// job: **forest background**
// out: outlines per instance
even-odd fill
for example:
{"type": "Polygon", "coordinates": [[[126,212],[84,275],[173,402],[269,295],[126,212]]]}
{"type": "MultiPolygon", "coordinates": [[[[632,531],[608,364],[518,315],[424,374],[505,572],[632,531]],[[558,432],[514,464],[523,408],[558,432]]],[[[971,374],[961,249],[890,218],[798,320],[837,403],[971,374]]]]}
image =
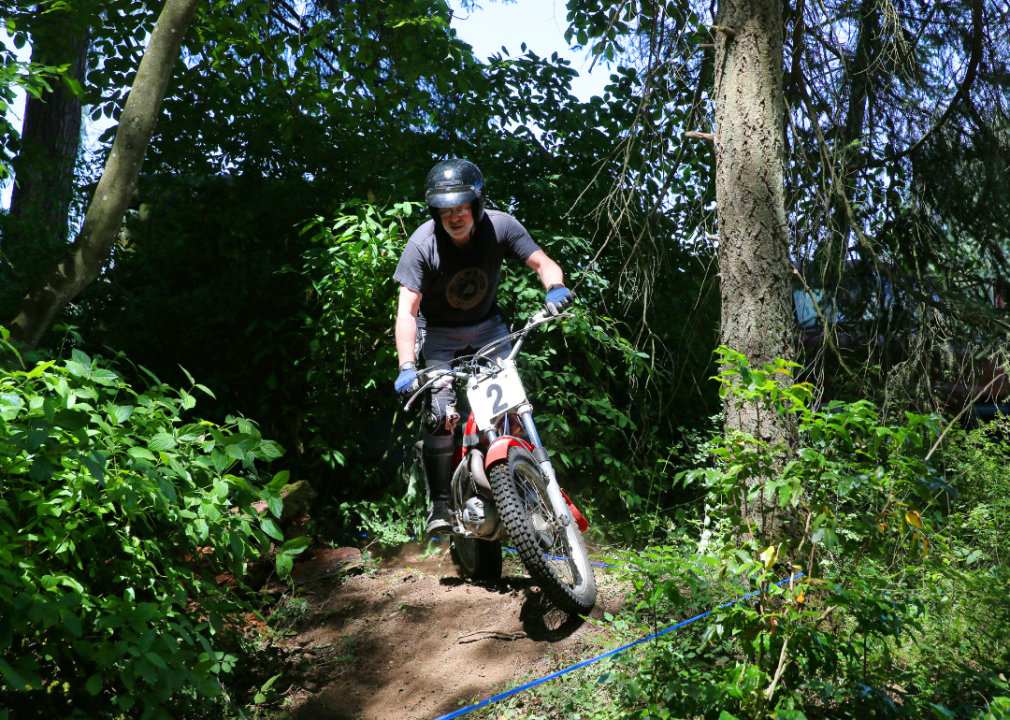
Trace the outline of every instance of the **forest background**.
{"type": "MultiPolygon", "coordinates": [[[[1,0],[0,10],[15,46],[32,46],[30,64],[5,51],[0,88],[5,103],[20,86],[30,95],[23,128],[4,122],[2,168],[16,183],[9,212],[0,215],[0,317],[8,326],[2,391],[4,556],[0,668],[14,709],[62,702],[86,712],[166,713],[220,694],[232,655],[210,644],[223,618],[244,606],[242,597],[204,585],[160,539],[175,532],[235,571],[281,532],[269,518],[256,525],[225,509],[273,501],[288,481],[305,481],[314,491],[311,533],[322,540],[359,528],[397,538],[413,534],[423,495],[408,459],[419,428],[394,397],[393,270],[407,236],[424,217],[420,182],[437,159],[466,156],[485,171],[490,205],[514,214],[562,267],[579,299],[575,318],[530,348],[526,367],[545,441],[559,459],[559,475],[592,516],[598,540],[644,550],[637,619],[652,622],[749,586],[763,592],[759,604],[648,660],[653,672],[628,671],[598,703],[617,703],[645,717],[859,716],[869,707],[900,716],[966,717],[997,713],[1006,691],[1007,651],[1004,542],[1008,493],[1002,433],[960,427],[1001,400],[1008,240],[1008,8],[1001,2],[670,2],[570,0],[566,39],[611,73],[603,95],[576,99],[569,62],[525,51],[480,59],[456,36],[454,12],[439,0],[398,0],[382,3],[239,0],[191,3],[154,112],[142,173],[118,188],[121,206],[106,248],[81,260],[82,288],[37,314],[71,239],[86,246],[84,216],[109,198],[95,193],[157,18],[174,3],[1,0]],[[106,153],[86,162],[80,144],[82,110],[114,121],[101,140],[106,153]],[[87,561],[107,552],[106,539],[122,549],[123,566],[97,573],[87,561]],[[217,603],[210,625],[190,618],[186,596],[217,603]],[[768,582],[794,566],[808,578],[775,592],[768,582]],[[735,97],[756,113],[750,126],[727,116],[735,97]],[[966,627],[990,629],[967,646],[952,639],[966,627]],[[135,585],[147,588],[143,602],[123,594],[135,585]]],[[[539,306],[543,292],[523,269],[506,267],[498,298],[512,322],[539,306]]],[[[305,547],[283,544],[279,569],[305,547]]]]}

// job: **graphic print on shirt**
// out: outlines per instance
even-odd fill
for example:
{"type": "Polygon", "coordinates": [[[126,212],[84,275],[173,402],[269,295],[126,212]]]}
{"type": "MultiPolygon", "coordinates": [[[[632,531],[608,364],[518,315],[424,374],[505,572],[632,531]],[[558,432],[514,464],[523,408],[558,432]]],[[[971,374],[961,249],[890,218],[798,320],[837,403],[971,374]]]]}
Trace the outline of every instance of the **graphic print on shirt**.
{"type": "Polygon", "coordinates": [[[467,310],[480,303],[487,293],[489,282],[488,278],[484,271],[478,268],[467,268],[457,273],[449,283],[446,289],[446,298],[452,307],[463,310],[467,310]]]}

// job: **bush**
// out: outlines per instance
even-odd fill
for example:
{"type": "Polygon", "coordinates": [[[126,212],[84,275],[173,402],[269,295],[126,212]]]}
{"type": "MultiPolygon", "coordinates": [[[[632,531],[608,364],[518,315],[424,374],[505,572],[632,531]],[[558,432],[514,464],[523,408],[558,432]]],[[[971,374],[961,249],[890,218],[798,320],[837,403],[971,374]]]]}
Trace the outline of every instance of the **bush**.
{"type": "Polygon", "coordinates": [[[713,605],[752,593],[752,599],[715,609],[704,624],[650,649],[648,660],[625,675],[621,697],[635,717],[774,718],[793,720],[818,717],[1004,718],[1010,668],[1010,606],[1004,593],[1009,574],[1004,563],[981,564],[981,547],[1002,536],[988,526],[973,522],[979,507],[999,508],[1007,489],[994,479],[1000,472],[977,453],[988,446],[978,438],[942,447],[943,418],[905,413],[899,417],[882,417],[869,402],[834,403],[816,412],[809,407],[810,387],[788,384],[790,362],[752,368],[745,357],[723,347],[721,380],[740,399],[794,419],[799,447],[774,446],[734,431],[712,443],[713,465],[679,475],[684,481],[704,483],[707,493],[706,531],[699,542],[653,551],[640,561],[638,619],[658,621],[695,608],[700,600],[713,605]],[[957,481],[965,485],[971,505],[959,501],[957,481]]]}
{"type": "Polygon", "coordinates": [[[257,487],[256,461],[268,462],[283,454],[279,444],[263,439],[254,425],[239,417],[222,426],[189,418],[198,392],[211,392],[194,382],[188,390],[175,390],[157,381],[142,392],[133,389],[105,362],[75,350],[70,360],[41,362],[27,370],[4,336],[0,344],[0,693],[11,716],[168,718],[182,698],[210,699],[221,692],[219,676],[230,671],[237,658],[222,651],[224,635],[248,605],[214,578],[226,570],[241,579],[246,564],[282,537],[272,517],[262,518],[249,506],[264,499],[279,518],[284,472],[265,487],[257,487]]]}

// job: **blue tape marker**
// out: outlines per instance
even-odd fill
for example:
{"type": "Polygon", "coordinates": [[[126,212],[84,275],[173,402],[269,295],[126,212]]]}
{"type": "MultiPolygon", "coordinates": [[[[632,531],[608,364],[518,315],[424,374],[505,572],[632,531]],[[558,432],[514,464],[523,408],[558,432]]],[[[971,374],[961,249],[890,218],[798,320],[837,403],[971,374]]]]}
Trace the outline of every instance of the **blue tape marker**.
{"type": "MultiPolygon", "coordinates": [[[[702,614],[676,624],[658,632],[592,658],[565,669],[558,671],[538,680],[533,681],[467,707],[438,717],[434,720],[451,720],[485,707],[526,690],[532,688],[599,661],[616,655],[626,650],[686,626],[711,615],[714,610],[710,610],[702,614]]],[[[759,594],[759,592],[753,592],[738,599],[718,606],[715,610],[731,606],[759,594]]],[[[799,573],[774,584],[779,586],[801,577],[805,574],[799,573]]]]}

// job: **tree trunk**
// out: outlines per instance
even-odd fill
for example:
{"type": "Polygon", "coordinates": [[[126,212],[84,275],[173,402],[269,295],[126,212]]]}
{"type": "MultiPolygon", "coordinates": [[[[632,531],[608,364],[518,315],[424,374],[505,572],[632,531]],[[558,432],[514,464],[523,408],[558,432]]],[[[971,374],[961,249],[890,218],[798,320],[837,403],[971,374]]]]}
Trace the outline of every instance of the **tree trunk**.
{"type": "MultiPolygon", "coordinates": [[[[42,225],[59,237],[66,236],[69,205],[73,194],[74,168],[80,144],[82,115],[80,98],[65,85],[54,83],[52,90],[38,98],[28,97],[21,136],[21,149],[16,162],[16,182],[13,190],[10,213],[20,220],[42,225]]],[[[70,64],[73,77],[83,84],[85,76],[87,39],[70,34],[67,20],[53,13],[49,31],[36,33],[31,62],[50,65],[70,64]]]]}
{"type": "Polygon", "coordinates": [[[868,106],[874,83],[873,65],[879,55],[880,33],[880,14],[876,0],[863,0],[860,6],[860,22],[855,54],[848,73],[850,85],[850,90],[844,125],[839,130],[838,156],[840,163],[839,179],[843,184],[844,199],[835,196],[832,205],[832,218],[839,237],[838,253],[843,257],[847,255],[849,234],[851,229],[845,202],[851,202],[855,188],[855,178],[851,170],[852,159],[860,155],[850,144],[862,138],[868,106]]]}
{"type": "MultiPolygon", "coordinates": [[[[716,186],[722,302],[722,343],[748,356],[753,367],[791,356],[793,315],[791,299],[792,265],[790,261],[783,182],[784,126],[783,67],[783,21],[781,0],[722,0],[717,18],[715,97],[715,126],[716,186]]],[[[788,421],[747,402],[740,408],[732,391],[724,401],[725,428],[747,431],[762,440],[787,443],[792,439],[788,421]]]]}
{"type": "Polygon", "coordinates": [[[167,0],[141,62],[123,112],[110,155],[88,210],[81,230],[68,252],[41,280],[24,300],[10,327],[12,339],[34,348],[51,325],[59,311],[97,277],[110,255],[138,181],[144,157],[155,128],[160,106],[185,34],[200,0],[167,0]]]}

